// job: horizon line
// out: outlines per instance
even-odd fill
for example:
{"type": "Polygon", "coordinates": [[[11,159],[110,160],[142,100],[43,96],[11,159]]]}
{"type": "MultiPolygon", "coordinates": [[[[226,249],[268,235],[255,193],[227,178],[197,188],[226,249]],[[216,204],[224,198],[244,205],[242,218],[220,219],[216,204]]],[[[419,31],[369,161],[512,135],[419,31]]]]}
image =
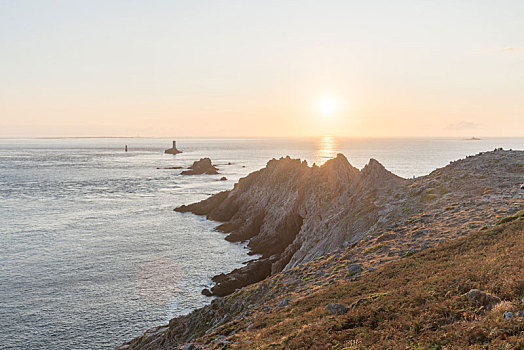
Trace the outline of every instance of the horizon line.
{"type": "Polygon", "coordinates": [[[11,136],[0,136],[0,139],[6,140],[13,139],[95,139],[174,139],[172,140],[181,139],[294,139],[317,138],[331,137],[341,139],[453,139],[474,140],[473,137],[477,138],[478,140],[500,138],[524,138],[524,135],[519,136],[515,135],[509,136],[345,136],[323,135],[311,135],[307,136],[181,136],[177,137],[171,136],[11,136]]]}

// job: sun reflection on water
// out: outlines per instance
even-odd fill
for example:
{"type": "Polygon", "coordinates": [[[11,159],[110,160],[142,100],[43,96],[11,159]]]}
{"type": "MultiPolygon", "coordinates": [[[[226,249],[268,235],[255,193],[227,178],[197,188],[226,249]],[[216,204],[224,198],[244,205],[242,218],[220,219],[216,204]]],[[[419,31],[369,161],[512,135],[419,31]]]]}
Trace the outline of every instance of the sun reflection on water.
{"type": "Polygon", "coordinates": [[[324,136],[320,138],[315,156],[315,162],[318,166],[322,165],[330,159],[335,158],[338,152],[338,145],[334,136],[324,136]]]}

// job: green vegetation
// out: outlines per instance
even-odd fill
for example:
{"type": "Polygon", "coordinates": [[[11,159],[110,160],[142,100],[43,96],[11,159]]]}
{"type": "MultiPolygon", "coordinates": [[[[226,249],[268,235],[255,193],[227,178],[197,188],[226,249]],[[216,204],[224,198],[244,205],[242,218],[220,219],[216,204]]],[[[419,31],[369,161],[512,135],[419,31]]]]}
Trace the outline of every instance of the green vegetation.
{"type": "Polygon", "coordinates": [[[389,293],[373,293],[363,298],[358,299],[358,300],[351,304],[350,308],[356,308],[360,306],[367,305],[368,305],[377,300],[387,295],[389,293]]]}
{"type": "Polygon", "coordinates": [[[524,220],[524,210],[521,210],[513,215],[506,217],[502,219],[497,223],[500,224],[501,224],[509,222],[516,220],[524,220]]]}
{"type": "Polygon", "coordinates": [[[383,249],[387,247],[384,243],[380,243],[373,245],[363,250],[362,254],[367,254],[375,252],[381,249],[383,249]]]}

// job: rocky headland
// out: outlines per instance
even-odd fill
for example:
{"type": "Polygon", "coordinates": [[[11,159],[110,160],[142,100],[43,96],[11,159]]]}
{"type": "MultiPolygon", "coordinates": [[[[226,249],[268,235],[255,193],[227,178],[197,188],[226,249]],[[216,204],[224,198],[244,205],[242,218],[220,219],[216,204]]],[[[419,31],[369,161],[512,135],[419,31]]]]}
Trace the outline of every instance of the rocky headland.
{"type": "Polygon", "coordinates": [[[354,168],[342,153],[319,168],[289,157],[269,161],[266,167],[240,180],[231,191],[222,192],[198,203],[177,207],[176,211],[205,215],[211,220],[223,222],[216,230],[228,233],[226,239],[230,241],[250,240],[248,246],[253,254],[262,254],[260,258],[226,275],[222,274],[214,278],[216,285],[205,294],[224,296],[243,286],[256,282],[270,275],[314,259],[340,248],[353,247],[353,252],[365,253],[370,264],[380,263],[433,244],[439,240],[455,237],[483,224],[484,220],[504,211],[504,203],[518,192],[523,170],[517,164],[524,164],[522,152],[497,151],[482,154],[453,163],[426,176],[407,180],[394,175],[373,159],[361,170],[354,168]]]}
{"type": "MultiPolygon", "coordinates": [[[[351,288],[365,280],[387,284],[396,277],[388,269],[397,271],[402,260],[411,261],[428,250],[440,250],[423,266],[413,272],[422,273],[438,264],[445,251],[447,242],[467,235],[492,234],[505,220],[521,222],[524,215],[516,213],[524,208],[524,192],[520,188],[524,174],[524,151],[497,151],[480,154],[454,162],[425,176],[413,179],[403,179],[386,170],[378,161],[372,160],[361,170],[354,168],[342,154],[318,167],[288,157],[269,161],[266,167],[240,180],[232,190],[219,193],[201,202],[179,207],[177,211],[206,215],[209,219],[221,222],[217,230],[227,233],[226,239],[233,241],[249,240],[249,247],[253,253],[262,255],[240,269],[213,278],[216,285],[205,294],[228,297],[214,299],[210,305],[174,319],[167,325],[156,328],[125,344],[121,348],[144,349],[148,348],[175,349],[188,342],[207,348],[221,348],[226,345],[238,348],[250,348],[257,340],[247,335],[261,334],[269,326],[266,318],[293,311],[300,302],[314,298],[324,298],[325,304],[361,294],[362,304],[367,305],[394,291],[385,290],[367,300],[364,296],[370,288],[362,286],[344,298],[333,296],[336,288],[351,288]]],[[[339,303],[328,308],[320,316],[341,317],[351,309],[339,303]]],[[[304,331],[288,325],[290,336],[304,331]]],[[[275,339],[273,334],[257,345],[273,343],[275,339]]],[[[466,287],[483,289],[480,283],[466,283],[466,287]]],[[[513,292],[524,294],[524,281],[513,292]]],[[[520,224],[514,228],[519,235],[524,233],[520,224]]],[[[279,347],[287,347],[278,339],[279,347]]],[[[317,305],[308,310],[319,310],[317,305]]],[[[479,264],[487,262],[479,258],[479,264]]]]}

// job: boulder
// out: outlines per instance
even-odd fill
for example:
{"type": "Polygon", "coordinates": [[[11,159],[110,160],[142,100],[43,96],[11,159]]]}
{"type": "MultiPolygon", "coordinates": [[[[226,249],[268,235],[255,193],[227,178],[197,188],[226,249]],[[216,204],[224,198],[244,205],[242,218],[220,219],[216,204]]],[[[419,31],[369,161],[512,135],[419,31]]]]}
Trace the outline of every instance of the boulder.
{"type": "Polygon", "coordinates": [[[352,264],[348,266],[348,277],[355,277],[360,276],[360,275],[362,271],[361,265],[357,264],[352,264]]]}
{"type": "Polygon", "coordinates": [[[503,319],[510,319],[514,317],[514,316],[513,312],[505,311],[503,315],[503,319]]]}
{"type": "MultiPolygon", "coordinates": [[[[265,259],[260,259],[249,262],[246,266],[236,269],[227,274],[221,274],[216,276],[212,279],[216,284],[211,290],[212,295],[221,296],[226,296],[245,286],[261,281],[271,274],[271,264],[267,258],[265,259]]],[[[201,292],[204,293],[205,289],[201,292]]]]}
{"type": "Polygon", "coordinates": [[[211,159],[209,158],[203,158],[198,161],[195,161],[192,166],[189,167],[189,170],[184,171],[180,174],[185,175],[194,175],[207,174],[211,175],[214,174],[218,174],[218,169],[212,165],[211,159]]]}
{"type": "Polygon", "coordinates": [[[488,310],[490,310],[496,305],[501,302],[501,299],[493,295],[478,289],[473,289],[466,293],[465,295],[470,302],[475,306],[482,306],[488,310]]]}
{"type": "Polygon", "coordinates": [[[332,315],[342,315],[346,313],[347,309],[345,305],[334,303],[330,303],[326,306],[326,310],[332,315]]]}

